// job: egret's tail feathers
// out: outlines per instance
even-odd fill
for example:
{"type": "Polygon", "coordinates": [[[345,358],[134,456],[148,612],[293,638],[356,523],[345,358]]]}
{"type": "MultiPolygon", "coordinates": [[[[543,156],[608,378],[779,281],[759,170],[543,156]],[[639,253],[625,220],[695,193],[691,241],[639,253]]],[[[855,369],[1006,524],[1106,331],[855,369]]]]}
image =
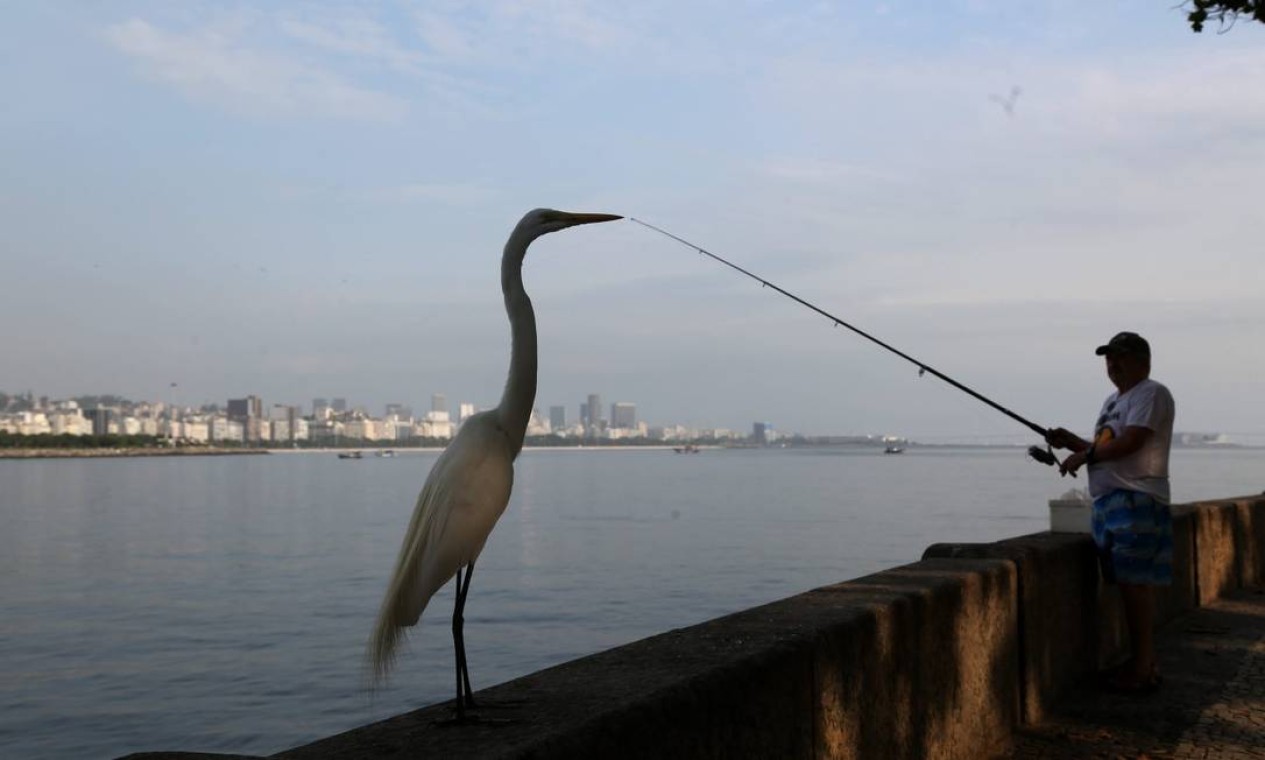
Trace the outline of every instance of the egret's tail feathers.
{"type": "Polygon", "coordinates": [[[368,648],[368,658],[372,666],[375,684],[384,680],[394,662],[397,646],[406,633],[405,629],[417,624],[431,597],[447,579],[434,570],[434,552],[430,546],[436,530],[435,513],[427,507],[434,502],[429,482],[420,497],[380,610],[368,648]]]}
{"type": "Polygon", "coordinates": [[[389,597],[378,617],[367,651],[367,660],[372,672],[372,684],[375,688],[385,680],[396,659],[398,643],[406,634],[404,627],[398,625],[388,612],[387,606],[391,601],[389,597]]]}
{"type": "Polygon", "coordinates": [[[416,572],[412,562],[406,562],[393,578],[378,615],[369,645],[369,659],[372,665],[374,683],[379,683],[384,679],[394,663],[399,642],[407,633],[406,629],[416,625],[429,599],[430,593],[422,599],[416,580],[416,572]]]}

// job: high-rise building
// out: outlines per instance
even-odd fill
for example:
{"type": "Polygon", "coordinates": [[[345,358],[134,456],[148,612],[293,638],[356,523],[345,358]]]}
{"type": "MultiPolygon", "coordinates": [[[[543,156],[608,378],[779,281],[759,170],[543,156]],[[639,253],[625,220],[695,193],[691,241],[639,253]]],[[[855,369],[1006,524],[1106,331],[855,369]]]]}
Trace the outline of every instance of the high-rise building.
{"type": "Polygon", "coordinates": [[[261,425],[263,418],[262,400],[256,396],[252,395],[242,399],[228,399],[227,417],[242,424],[245,442],[259,442],[262,437],[262,430],[261,425]]]}
{"type": "Polygon", "coordinates": [[[388,403],[385,407],[385,417],[395,416],[399,419],[408,419],[412,417],[412,409],[401,403],[388,403]]]}
{"type": "Polygon", "coordinates": [[[345,397],[336,397],[332,399],[331,407],[335,413],[345,413],[347,410],[347,402],[345,397]]]}
{"type": "Polygon", "coordinates": [[[551,429],[556,433],[566,427],[566,419],[565,406],[550,406],[549,415],[551,429]]]}
{"type": "Polygon", "coordinates": [[[431,412],[449,412],[448,403],[445,395],[441,393],[432,394],[431,401],[431,412]]]}
{"type": "Polygon", "coordinates": [[[320,415],[320,410],[329,406],[328,399],[317,397],[312,400],[312,411],[313,415],[320,415]]]}
{"type": "Polygon", "coordinates": [[[291,405],[275,404],[270,409],[269,418],[272,431],[271,440],[275,442],[294,442],[297,428],[297,421],[300,416],[300,407],[291,405]]]}
{"type": "Polygon", "coordinates": [[[611,405],[610,427],[614,428],[623,429],[631,429],[636,427],[636,404],[627,402],[616,402],[611,405]]]}
{"type": "Polygon", "coordinates": [[[100,407],[93,409],[87,410],[85,416],[91,421],[92,429],[92,434],[96,436],[102,436],[110,433],[110,425],[114,418],[114,410],[107,408],[100,407]]]}
{"type": "Polygon", "coordinates": [[[771,423],[763,422],[754,422],[752,437],[755,443],[763,445],[768,443],[772,427],[771,423]]]}
{"type": "Polygon", "coordinates": [[[589,394],[587,400],[587,418],[584,420],[586,427],[594,429],[599,428],[602,421],[602,406],[599,394],[589,394]]]}
{"type": "Polygon", "coordinates": [[[233,419],[242,419],[248,417],[262,417],[262,400],[256,396],[252,395],[242,399],[229,399],[227,411],[228,416],[233,419]]]}

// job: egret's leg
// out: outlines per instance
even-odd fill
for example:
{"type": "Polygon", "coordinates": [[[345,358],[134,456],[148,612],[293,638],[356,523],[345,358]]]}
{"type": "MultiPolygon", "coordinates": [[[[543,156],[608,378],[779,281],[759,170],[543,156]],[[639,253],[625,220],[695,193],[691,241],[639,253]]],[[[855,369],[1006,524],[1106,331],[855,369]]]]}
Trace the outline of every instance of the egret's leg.
{"type": "Polygon", "coordinates": [[[464,648],[462,626],[463,622],[462,613],[464,599],[462,570],[459,566],[456,576],[456,596],[452,621],[452,630],[454,643],[456,683],[456,698],[455,703],[458,721],[463,720],[466,702],[463,690],[464,654],[464,648]]]}
{"type": "Polygon", "coordinates": [[[456,704],[456,718],[447,725],[459,725],[474,722],[482,724],[513,724],[514,719],[480,717],[475,715],[467,715],[466,709],[476,707],[468,671],[468,663],[464,643],[464,608],[472,578],[474,562],[470,562],[464,569],[464,576],[460,568],[457,573],[456,597],[452,625],[456,664],[457,697],[456,704]]]}
{"type": "Polygon", "coordinates": [[[466,656],[464,644],[464,608],[473,574],[474,563],[472,560],[467,566],[464,587],[460,589],[459,605],[460,605],[459,633],[461,654],[460,661],[461,674],[464,684],[465,703],[467,707],[475,707],[468,669],[468,660],[466,656]]]}

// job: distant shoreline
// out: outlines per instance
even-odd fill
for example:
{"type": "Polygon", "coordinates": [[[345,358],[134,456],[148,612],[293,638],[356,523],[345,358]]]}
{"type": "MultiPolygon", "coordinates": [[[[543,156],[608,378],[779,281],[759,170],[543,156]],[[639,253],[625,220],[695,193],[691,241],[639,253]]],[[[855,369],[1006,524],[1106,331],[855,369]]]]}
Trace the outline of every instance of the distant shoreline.
{"type": "MultiPolygon", "coordinates": [[[[404,455],[412,452],[425,453],[442,452],[445,447],[429,447],[407,446],[400,447],[382,446],[355,446],[353,447],[332,447],[289,449],[272,449],[268,451],[277,454],[338,453],[359,451],[366,455],[385,450],[393,451],[395,455],[404,455]]],[[[661,444],[605,445],[544,446],[525,445],[522,452],[541,451],[601,451],[606,450],[621,451],[638,450],[661,451],[679,448],[680,444],[675,445],[661,444]]],[[[717,449],[723,447],[717,446],[699,446],[700,449],[717,449]]]]}
{"type": "MultiPolygon", "coordinates": [[[[361,452],[368,457],[388,449],[395,455],[400,455],[443,452],[444,447],[426,446],[351,446],[343,447],[271,448],[161,447],[149,448],[19,449],[0,449],[0,460],[13,459],[125,458],[130,457],[202,456],[260,455],[271,454],[331,454],[361,452]]],[[[540,451],[666,451],[680,448],[682,444],[599,444],[593,445],[549,446],[525,446],[523,452],[540,451]]],[[[940,444],[910,443],[908,450],[1022,450],[1021,444],[940,444]]],[[[1173,446],[1175,450],[1203,450],[1228,451],[1260,449],[1265,447],[1241,445],[1224,445],[1220,446],[1173,446]]],[[[869,444],[813,444],[788,447],[793,449],[834,448],[860,448],[882,450],[881,446],[869,444]]],[[[729,447],[714,444],[698,445],[699,451],[735,449],[757,450],[761,447],[729,447]]]]}
{"type": "MultiPolygon", "coordinates": [[[[136,457],[260,455],[273,454],[302,454],[323,455],[356,452],[369,456],[388,450],[397,455],[443,452],[444,447],[425,447],[353,446],[349,447],[289,448],[230,448],[196,447],[45,449],[0,449],[0,459],[20,459],[123,458],[136,457]]],[[[627,451],[631,450],[664,451],[680,447],[666,445],[604,445],[582,446],[526,446],[523,451],[627,451]]],[[[719,446],[699,446],[700,450],[719,449],[719,446]]]]}
{"type": "Polygon", "coordinates": [[[108,448],[60,449],[0,449],[0,459],[44,459],[89,458],[150,457],[169,456],[213,456],[236,455],[259,455],[273,453],[266,449],[253,449],[186,447],[171,448],[108,448]]]}

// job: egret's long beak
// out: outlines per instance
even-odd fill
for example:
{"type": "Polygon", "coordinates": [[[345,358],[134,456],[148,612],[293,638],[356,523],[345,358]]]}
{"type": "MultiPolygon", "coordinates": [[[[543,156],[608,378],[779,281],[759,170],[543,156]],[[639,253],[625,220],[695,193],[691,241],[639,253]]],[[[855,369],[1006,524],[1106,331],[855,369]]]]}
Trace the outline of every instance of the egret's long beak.
{"type": "Polygon", "coordinates": [[[624,218],[619,215],[601,213],[580,213],[564,212],[558,211],[558,219],[570,226],[618,220],[624,218]]]}

